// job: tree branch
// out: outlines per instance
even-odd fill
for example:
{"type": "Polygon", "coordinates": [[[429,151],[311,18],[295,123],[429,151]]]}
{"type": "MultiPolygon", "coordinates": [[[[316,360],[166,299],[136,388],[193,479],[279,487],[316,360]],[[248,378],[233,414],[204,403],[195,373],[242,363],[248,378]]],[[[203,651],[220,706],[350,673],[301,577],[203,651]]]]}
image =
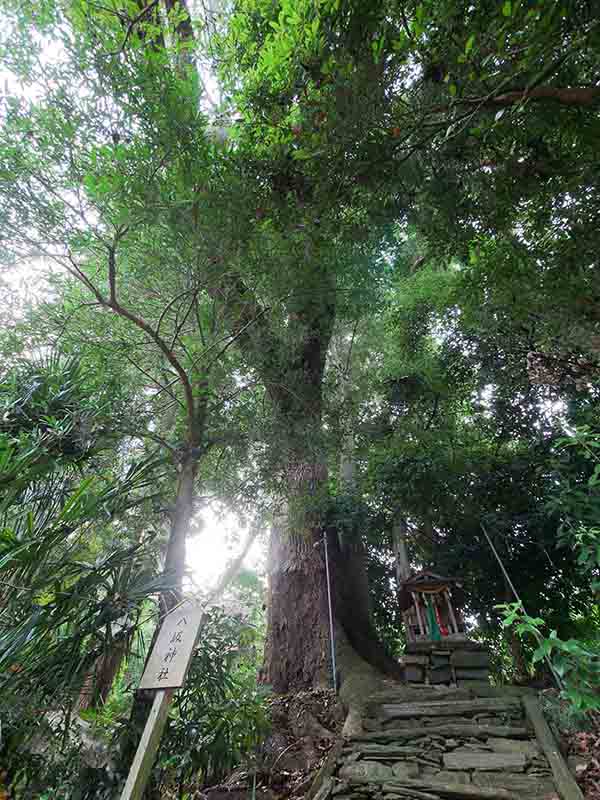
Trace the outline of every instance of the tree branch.
{"type": "MultiPolygon", "coordinates": [[[[157,386],[159,387],[161,392],[165,392],[176,402],[185,409],[185,405],[181,401],[169,388],[169,384],[165,385],[160,382],[132,359],[126,355],[126,360],[135,368],[157,386]]],[[[178,379],[174,379],[171,383],[175,382],[178,379]]]]}
{"type": "Polygon", "coordinates": [[[158,5],[159,0],[152,0],[152,2],[138,13],[134,19],[130,21],[122,44],[119,52],[122,52],[125,48],[129,38],[131,35],[135,27],[150,11],[158,5]]]}
{"type": "Polygon", "coordinates": [[[105,298],[91,282],[69,254],[69,259],[73,267],[72,273],[92,292],[101,305],[110,309],[143,331],[158,347],[177,374],[184,390],[186,411],[192,435],[196,428],[195,421],[195,406],[192,387],[188,375],[174,352],[146,320],[126,308],[119,302],[117,294],[116,261],[116,244],[125,234],[128,229],[123,229],[117,235],[113,244],[108,247],[108,265],[109,299],[105,298]]]}

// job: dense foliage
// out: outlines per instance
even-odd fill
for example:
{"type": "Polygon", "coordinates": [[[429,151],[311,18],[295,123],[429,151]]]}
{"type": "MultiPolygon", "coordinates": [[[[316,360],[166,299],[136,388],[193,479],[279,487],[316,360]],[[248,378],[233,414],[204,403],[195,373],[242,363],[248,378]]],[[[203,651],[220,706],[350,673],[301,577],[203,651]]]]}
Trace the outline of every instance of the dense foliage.
{"type": "MultiPolygon", "coordinates": [[[[361,630],[345,631],[363,658],[376,649],[374,629],[395,657],[404,643],[396,598],[392,530],[399,519],[407,526],[410,563],[463,578],[470,631],[487,642],[495,655],[497,680],[529,680],[547,657],[570,703],[585,708],[598,704],[600,549],[600,325],[598,152],[600,93],[596,77],[600,30],[593,3],[337,0],[241,0],[203,8],[178,0],[144,4],[135,0],[4,0],[0,52],[4,89],[0,99],[0,244],[7,304],[0,310],[0,667],[4,760],[20,792],[37,769],[39,791],[56,765],[27,742],[53,714],[61,719],[63,757],[75,745],[67,732],[78,711],[110,731],[124,714],[133,739],[147,708],[125,673],[142,660],[159,611],[166,613],[186,591],[186,543],[207,503],[217,497],[249,525],[273,524],[265,676],[281,689],[320,683],[328,659],[319,544],[329,537],[338,623],[369,617],[361,630]],[[352,595],[367,567],[370,603],[352,595]]],[[[260,653],[240,654],[249,635],[258,650],[263,633],[216,612],[209,620],[186,687],[177,698],[154,778],[183,787],[218,780],[254,747],[266,727],[256,681],[260,653]]],[[[76,770],[66,775],[63,791],[75,798],[89,779],[76,770]]],[[[251,600],[257,624],[264,597],[257,589],[251,600]]]]}

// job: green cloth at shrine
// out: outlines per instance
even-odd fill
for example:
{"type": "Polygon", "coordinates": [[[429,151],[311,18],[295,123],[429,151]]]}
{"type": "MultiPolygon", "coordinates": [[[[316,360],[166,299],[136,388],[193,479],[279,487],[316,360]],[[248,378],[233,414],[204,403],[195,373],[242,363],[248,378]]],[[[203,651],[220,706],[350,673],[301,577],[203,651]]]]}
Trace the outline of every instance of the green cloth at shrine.
{"type": "Polygon", "coordinates": [[[436,641],[442,640],[441,634],[436,618],[435,611],[431,602],[428,600],[426,601],[427,609],[427,617],[431,640],[436,641]]]}

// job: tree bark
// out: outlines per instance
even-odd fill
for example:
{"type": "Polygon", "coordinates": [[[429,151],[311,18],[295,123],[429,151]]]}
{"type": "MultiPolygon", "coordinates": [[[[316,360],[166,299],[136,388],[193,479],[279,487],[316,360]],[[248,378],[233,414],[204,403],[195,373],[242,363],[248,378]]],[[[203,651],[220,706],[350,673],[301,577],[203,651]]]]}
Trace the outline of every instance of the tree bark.
{"type": "Polygon", "coordinates": [[[194,499],[195,485],[198,469],[198,458],[186,454],[181,464],[177,484],[177,490],[169,538],[166,551],[164,569],[165,573],[173,579],[174,589],[169,599],[165,594],[161,598],[161,610],[164,614],[177,603],[181,597],[186,563],[186,540],[194,510],[194,499]]]}
{"type": "Polygon", "coordinates": [[[600,100],[600,87],[562,87],[541,86],[526,90],[519,90],[507,92],[494,97],[488,101],[490,105],[507,107],[525,100],[555,102],[561,105],[574,106],[592,106],[600,100]]]}
{"type": "Polygon", "coordinates": [[[113,684],[128,649],[129,642],[127,637],[122,637],[114,642],[110,651],[100,655],[91,671],[86,677],[76,705],[77,711],[83,711],[92,708],[97,708],[105,703],[108,698],[113,684]]]}
{"type": "Polygon", "coordinates": [[[278,693],[314,687],[331,685],[331,658],[329,642],[328,615],[325,568],[320,534],[316,528],[305,535],[291,531],[287,520],[280,519],[271,532],[268,561],[269,577],[267,612],[267,635],[262,677],[278,693]]]}

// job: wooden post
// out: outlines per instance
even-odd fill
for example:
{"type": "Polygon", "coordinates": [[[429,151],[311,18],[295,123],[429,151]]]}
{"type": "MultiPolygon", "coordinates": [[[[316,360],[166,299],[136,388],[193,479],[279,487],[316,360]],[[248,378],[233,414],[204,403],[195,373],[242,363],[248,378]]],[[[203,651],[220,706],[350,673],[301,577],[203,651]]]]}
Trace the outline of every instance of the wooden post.
{"type": "Polygon", "coordinates": [[[402,612],[402,617],[406,633],[407,641],[414,641],[414,636],[411,630],[410,617],[410,611],[402,612]]]}
{"type": "Polygon", "coordinates": [[[151,710],[142,735],[120,800],[141,800],[146,784],[154,763],[162,735],[167,719],[169,709],[175,689],[164,689],[156,692],[151,710]]]}
{"type": "Polygon", "coordinates": [[[537,698],[525,696],[522,700],[526,713],[535,731],[537,739],[551,767],[556,785],[563,800],[584,800],[583,795],[560,752],[554,737],[544,717],[541,706],[537,698]]]}
{"type": "Polygon", "coordinates": [[[120,800],[141,800],[155,760],[173,696],[177,688],[183,685],[198,637],[203,615],[203,607],[187,601],[168,612],[162,622],[140,682],[140,688],[156,691],[151,709],[133,760],[120,800]]]}
{"type": "Polygon", "coordinates": [[[411,597],[412,595],[415,607],[417,618],[421,635],[425,636],[426,634],[421,616],[420,610],[418,602],[418,597],[415,592],[411,592],[411,597]]]}
{"type": "Polygon", "coordinates": [[[446,589],[444,593],[448,607],[450,619],[454,628],[454,632],[458,635],[459,631],[456,618],[448,590],[446,589]]]}

